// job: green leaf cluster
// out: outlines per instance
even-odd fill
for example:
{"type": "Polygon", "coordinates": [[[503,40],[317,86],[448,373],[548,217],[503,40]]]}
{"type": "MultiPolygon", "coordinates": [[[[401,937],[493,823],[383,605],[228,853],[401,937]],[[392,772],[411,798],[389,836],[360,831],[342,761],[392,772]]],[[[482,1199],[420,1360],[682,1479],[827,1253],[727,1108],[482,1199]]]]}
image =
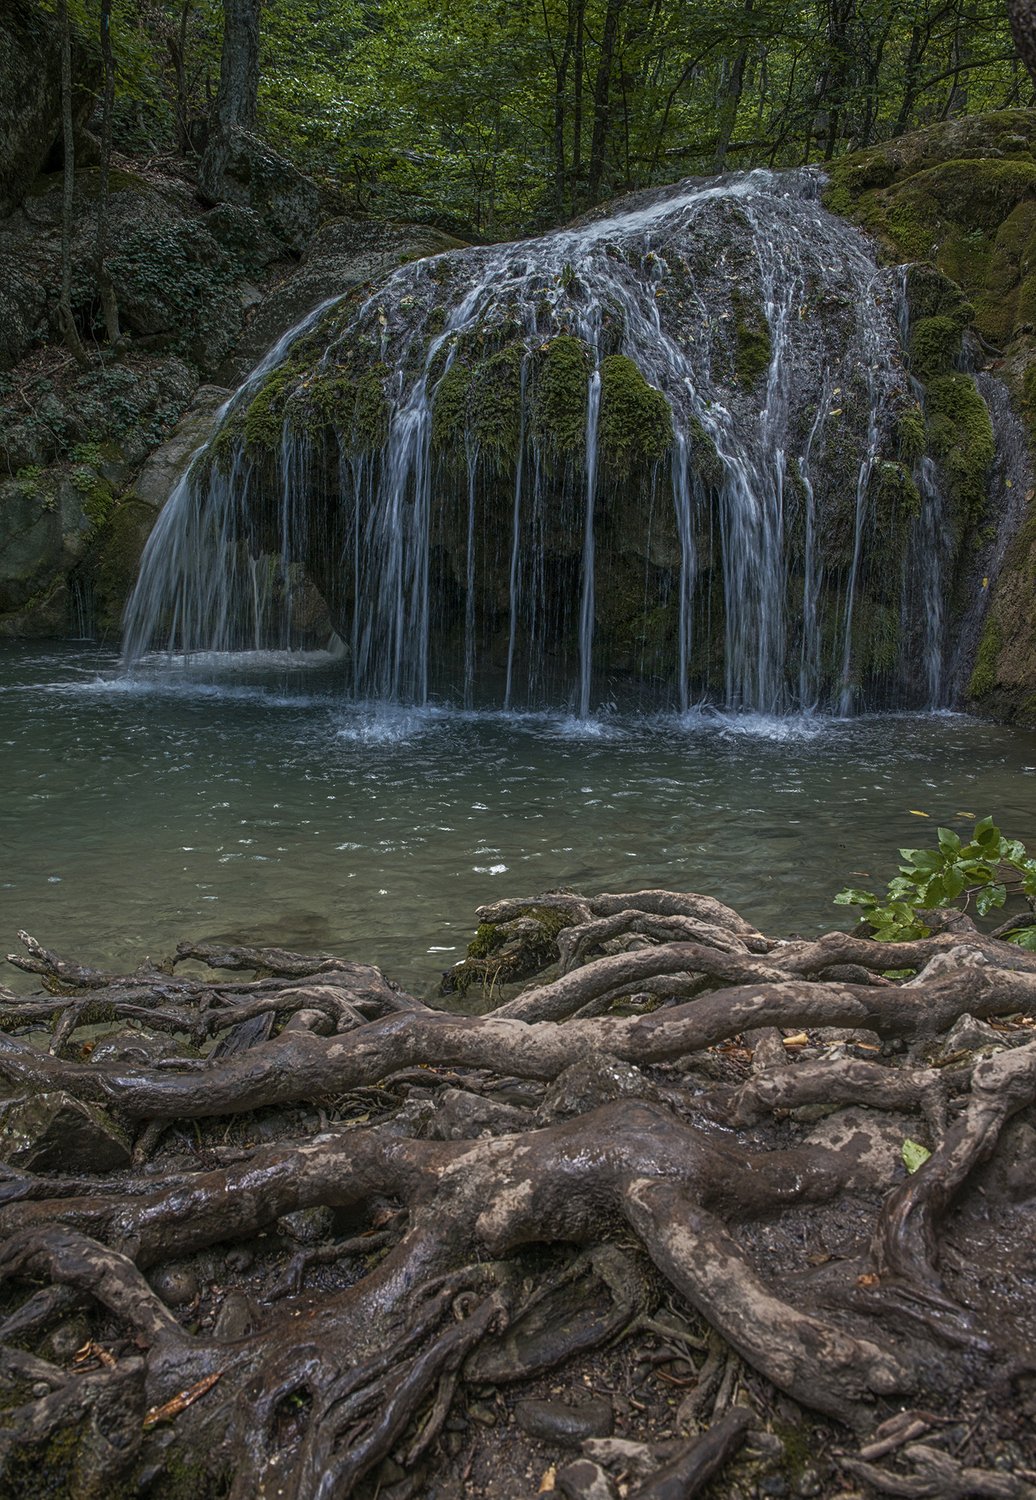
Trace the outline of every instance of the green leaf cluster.
{"type": "MultiPolygon", "coordinates": [[[[856,908],[879,941],[903,941],[928,935],[929,929],[923,918],[931,909],[954,906],[964,910],[973,903],[980,918],[1004,906],[1009,894],[1024,896],[1031,906],[1036,905],[1036,861],[1020,841],[1005,837],[990,816],[977,822],[967,844],[951,829],[938,828],[936,848],[899,850],[903,862],[883,895],[846,887],[834,897],[835,904],[856,908]]],[[[1008,940],[1036,952],[1036,927],[1021,925],[1006,935],[1008,940]]]]}

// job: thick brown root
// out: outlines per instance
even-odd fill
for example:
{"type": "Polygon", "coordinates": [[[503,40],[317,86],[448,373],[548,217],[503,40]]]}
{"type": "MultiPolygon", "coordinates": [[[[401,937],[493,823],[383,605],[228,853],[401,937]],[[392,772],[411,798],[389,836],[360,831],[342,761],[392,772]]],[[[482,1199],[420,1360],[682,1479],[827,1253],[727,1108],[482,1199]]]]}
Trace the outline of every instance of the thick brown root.
{"type": "MultiPolygon", "coordinates": [[[[556,973],[480,1018],[436,1012],[363,965],[263,948],[181,944],[176,956],[256,978],[183,977],[148,966],[131,976],[101,974],[22,939],[52,998],[4,996],[0,1074],[24,1101],[58,1094],[101,1126],[137,1126],[137,1169],[33,1171],[30,1108],[0,1187],[0,1374],[9,1412],[0,1422],[0,1482],[22,1497],[33,1465],[64,1453],[72,1500],[154,1483],[175,1463],[196,1495],[336,1497],[382,1490],[420,1495],[425,1475],[446,1466],[464,1491],[466,1439],[450,1424],[467,1391],[490,1392],[506,1416],[508,1396],[571,1361],[603,1360],[648,1338],[646,1366],[674,1388],[666,1442],[635,1443],[638,1402],[627,1402],[632,1428],[599,1452],[637,1452],[639,1500],[693,1494],[740,1449],[752,1425],[773,1445],[772,1412],[788,1402],[867,1434],[907,1392],[951,1410],[998,1368],[1023,1372],[1036,1321],[1020,1281],[1004,1308],[967,1269],[993,1214],[1016,1233],[1020,1174],[1036,1099],[1036,958],[995,939],[950,931],[914,944],[881,945],[835,933],[810,943],[769,940],[720,903],[685,892],[588,897],[562,892],[481,909],[483,924],[508,929],[521,961],[556,973]],[[942,1040],[961,1018],[990,1056],[942,1040]],[[165,1035],[143,1062],[127,1023],[165,1035]],[[124,1028],[78,1048],[82,1026],[124,1028]],[[51,1051],[13,1034],[52,1027],[51,1051]],[[939,1264],[952,1227],[953,1276],[939,1264]],[[981,1172],[986,1198],[976,1216],[972,1191],[981,1172]],[[81,1341],[70,1357],[65,1326],[81,1341]]],[[[929,1429],[907,1424],[889,1448],[880,1437],[843,1461],[845,1471],[887,1493],[1025,1495],[984,1466],[913,1441],[929,1429]]],[[[612,1484],[589,1457],[587,1484],[612,1484]]]]}

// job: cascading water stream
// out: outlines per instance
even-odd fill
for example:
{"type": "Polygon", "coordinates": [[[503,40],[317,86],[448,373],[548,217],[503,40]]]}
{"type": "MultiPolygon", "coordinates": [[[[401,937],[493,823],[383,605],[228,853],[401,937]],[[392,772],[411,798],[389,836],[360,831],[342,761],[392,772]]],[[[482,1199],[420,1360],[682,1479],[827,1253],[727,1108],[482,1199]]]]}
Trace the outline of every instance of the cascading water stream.
{"type": "MultiPolygon", "coordinates": [[[[909,680],[872,661],[864,626],[899,613],[900,555],[885,557],[880,475],[902,465],[895,450],[894,417],[911,396],[897,332],[894,274],[880,270],[858,230],[822,210],[816,172],[758,172],[679,186],[532,242],[460,251],[403,266],[369,294],[322,306],[279,344],[220,414],[219,429],[169,499],[149,543],[127,615],[123,657],[130,665],[155,647],[181,653],[295,645],[334,629],[351,661],[352,691],[359,697],[520,707],[559,702],[591,715],[598,681],[686,709],[702,698],[765,714],[908,699],[909,680]]],[[[946,527],[937,474],[916,468],[923,506],[912,531],[922,549],[946,527]]],[[[934,580],[919,603],[933,641],[925,687],[934,702],[945,630],[934,580]]]]}

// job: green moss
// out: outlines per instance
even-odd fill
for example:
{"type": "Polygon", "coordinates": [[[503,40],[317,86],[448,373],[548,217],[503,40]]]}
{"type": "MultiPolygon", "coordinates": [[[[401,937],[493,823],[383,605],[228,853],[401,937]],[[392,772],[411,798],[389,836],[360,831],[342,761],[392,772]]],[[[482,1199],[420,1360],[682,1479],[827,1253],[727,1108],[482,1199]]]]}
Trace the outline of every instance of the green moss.
{"type": "Polygon", "coordinates": [[[941,466],[958,532],[981,521],[986,507],[989,475],[995,456],[994,434],[988,409],[972,378],[962,374],[939,376],[928,384],[926,395],[926,411],[929,449],[941,466]]]}
{"type": "Polygon", "coordinates": [[[965,296],[960,286],[932,264],[917,263],[908,268],[906,280],[906,294],[911,322],[934,317],[949,318],[962,333],[970,324],[974,315],[974,308],[965,296]]]}
{"type": "Polygon", "coordinates": [[[751,386],[768,370],[772,356],[772,342],[768,324],[761,310],[753,307],[743,295],[735,293],[733,304],[735,319],[734,342],[734,371],[737,382],[743,386],[751,386]]]}
{"type": "Polygon", "coordinates": [[[473,939],[467,948],[467,957],[471,959],[483,959],[489,956],[501,941],[497,924],[489,923],[481,923],[477,929],[473,939]]]}
{"type": "Polygon", "coordinates": [[[463,452],[464,437],[467,421],[467,405],[472,376],[472,371],[468,366],[454,362],[440,379],[435,389],[432,407],[432,442],[434,447],[457,455],[463,452]]]}
{"type": "Polygon", "coordinates": [[[909,352],[912,373],[924,383],[953,371],[960,354],[962,339],[962,328],[955,318],[942,315],[922,318],[915,322],[911,331],[909,352]]]}
{"type": "Polygon", "coordinates": [[[921,508],[920,495],[912,475],[901,462],[884,461],[877,466],[876,477],[877,514],[879,518],[891,517],[897,520],[918,515],[921,508]]]}
{"type": "Polygon", "coordinates": [[[997,681],[997,664],[1002,642],[1001,631],[995,618],[991,612],[987,619],[968,686],[968,695],[972,698],[981,698],[993,690],[997,681]]]}
{"type": "Polygon", "coordinates": [[[598,434],[601,457],[621,473],[638,464],[656,463],[665,456],[672,444],[672,415],[670,406],[662,392],[649,385],[634,362],[623,355],[611,355],[601,362],[601,393],[598,434]]]}
{"type": "Polygon", "coordinates": [[[295,372],[290,365],[283,365],[271,372],[261,384],[245,411],[242,430],[245,443],[250,448],[272,451],[279,445],[283,424],[285,403],[295,377],[295,372]]]}
{"type": "Polygon", "coordinates": [[[153,507],[132,495],[112,504],[110,511],[98,528],[89,552],[81,567],[81,578],[93,595],[95,623],[103,636],[112,636],[118,632],[125,603],[135,583],[143,548],[157,515],[153,507]]]}
{"type": "Polygon", "coordinates": [[[532,436],[555,454],[579,452],[585,443],[589,381],[593,363],[590,351],[582,341],[568,334],[553,339],[537,355],[534,368],[534,392],[530,422],[532,436]]]}
{"type": "Polygon", "coordinates": [[[388,435],[391,409],[385,391],[386,366],[380,365],[366,372],[356,381],[352,433],[354,445],[358,451],[373,452],[385,445],[388,435]]]}
{"type": "Polygon", "coordinates": [[[982,231],[995,230],[1021,200],[1032,196],[1036,189],[1036,161],[984,157],[946,161],[923,170],[909,179],[912,191],[930,194],[938,206],[941,217],[965,230],[982,231]]]}
{"type": "Polygon", "coordinates": [[[927,452],[927,436],[924,413],[919,405],[914,404],[898,415],[895,426],[896,442],[896,450],[899,458],[908,464],[917,461],[927,452]]]}
{"type": "Polygon", "coordinates": [[[474,370],[468,396],[469,433],[482,454],[516,457],[521,435],[522,414],[521,369],[525,351],[521,345],[512,343],[498,350],[480,362],[474,370]]]}

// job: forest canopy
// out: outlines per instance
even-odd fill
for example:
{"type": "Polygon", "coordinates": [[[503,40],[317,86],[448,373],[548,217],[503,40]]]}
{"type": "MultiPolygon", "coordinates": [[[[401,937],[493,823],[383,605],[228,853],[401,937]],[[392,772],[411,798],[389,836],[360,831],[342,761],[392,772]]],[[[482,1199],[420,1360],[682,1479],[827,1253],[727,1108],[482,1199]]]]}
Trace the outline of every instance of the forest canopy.
{"type": "MultiPolygon", "coordinates": [[[[1003,0],[699,0],[377,0],[264,0],[261,10],[259,128],[274,146],[351,195],[358,209],[432,222],[468,237],[492,239],[543,228],[621,192],[718,170],[827,160],[933,122],[976,111],[1030,105],[1033,86],[1014,48],[1003,0]]],[[[112,0],[112,34],[117,72],[116,145],[136,151],[189,150],[198,144],[218,85],[223,15],[221,0],[112,0]]],[[[94,0],[69,0],[70,18],[89,45],[97,30],[94,0]]]]}

